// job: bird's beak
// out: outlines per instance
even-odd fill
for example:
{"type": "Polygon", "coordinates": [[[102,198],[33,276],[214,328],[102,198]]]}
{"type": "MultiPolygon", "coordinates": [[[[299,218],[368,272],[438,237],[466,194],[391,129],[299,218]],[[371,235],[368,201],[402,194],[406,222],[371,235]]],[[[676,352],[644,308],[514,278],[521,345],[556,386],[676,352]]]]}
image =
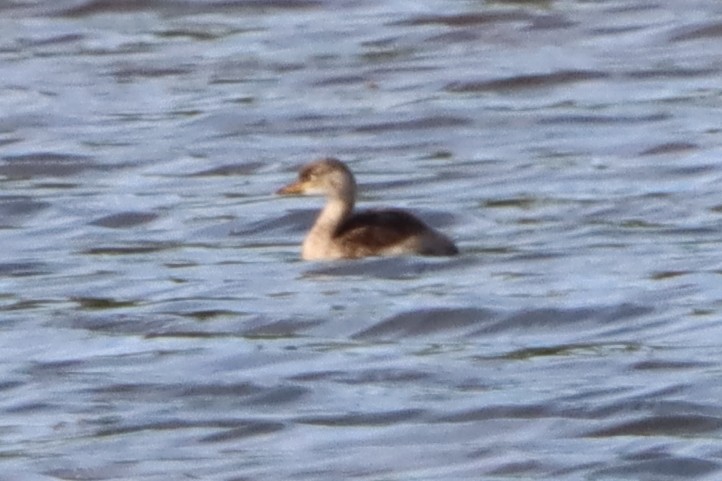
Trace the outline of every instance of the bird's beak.
{"type": "Polygon", "coordinates": [[[304,185],[301,181],[297,181],[285,186],[277,191],[277,194],[284,195],[295,195],[304,193],[305,189],[304,185]]]}

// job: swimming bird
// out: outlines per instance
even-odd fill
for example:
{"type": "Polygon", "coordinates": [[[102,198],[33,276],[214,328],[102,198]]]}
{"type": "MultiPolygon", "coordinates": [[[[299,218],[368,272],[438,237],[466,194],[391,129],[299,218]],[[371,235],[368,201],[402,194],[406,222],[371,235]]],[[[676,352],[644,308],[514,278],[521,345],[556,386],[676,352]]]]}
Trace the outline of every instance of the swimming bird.
{"type": "Polygon", "coordinates": [[[326,197],[326,202],[315,222],[302,244],[302,260],[350,259],[371,256],[405,255],[451,256],[459,253],[456,245],[445,235],[430,227],[412,214],[399,209],[373,210],[354,212],[357,187],[354,175],[346,164],[335,158],[324,158],[305,165],[299,171],[298,180],[280,189],[277,193],[284,195],[322,195],[326,197]]]}

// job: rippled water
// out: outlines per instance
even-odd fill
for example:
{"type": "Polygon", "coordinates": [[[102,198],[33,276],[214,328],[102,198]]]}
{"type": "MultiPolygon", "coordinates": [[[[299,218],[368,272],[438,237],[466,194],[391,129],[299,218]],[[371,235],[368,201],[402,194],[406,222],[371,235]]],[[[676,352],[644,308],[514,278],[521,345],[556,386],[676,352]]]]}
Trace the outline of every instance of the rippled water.
{"type": "Polygon", "coordinates": [[[0,2],[0,373],[0,480],[331,479],[398,480],[474,479],[718,479],[722,473],[722,181],[721,75],[722,5],[715,0],[549,1],[167,1],[65,0],[50,2],[0,2]],[[399,258],[325,263],[299,262],[299,244],[321,200],[277,197],[270,193],[293,178],[299,164],[326,154],[341,157],[357,172],[366,206],[395,205],[412,210],[457,240],[463,255],[452,259],[399,258]]]}

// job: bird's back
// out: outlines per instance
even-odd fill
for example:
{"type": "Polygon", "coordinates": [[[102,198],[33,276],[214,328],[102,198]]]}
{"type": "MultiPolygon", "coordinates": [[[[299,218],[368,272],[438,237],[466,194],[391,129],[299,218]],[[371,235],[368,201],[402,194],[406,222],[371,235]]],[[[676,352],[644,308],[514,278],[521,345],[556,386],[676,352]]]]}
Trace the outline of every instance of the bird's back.
{"type": "Polygon", "coordinates": [[[338,226],[333,236],[333,241],[350,257],[358,257],[370,255],[377,255],[406,253],[428,255],[452,255],[457,254],[458,250],[451,240],[433,229],[413,215],[405,211],[397,209],[369,210],[355,213],[338,226]]]}

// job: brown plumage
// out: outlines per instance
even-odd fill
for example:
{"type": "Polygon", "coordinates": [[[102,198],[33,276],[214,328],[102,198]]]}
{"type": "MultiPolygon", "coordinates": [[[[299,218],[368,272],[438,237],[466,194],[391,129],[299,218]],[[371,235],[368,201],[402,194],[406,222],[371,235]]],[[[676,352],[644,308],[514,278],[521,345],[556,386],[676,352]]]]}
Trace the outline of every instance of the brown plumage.
{"type": "Polygon", "coordinates": [[[408,212],[396,209],[353,212],[356,195],[356,182],[350,169],[342,162],[333,158],[325,158],[306,165],[299,171],[299,180],[279,190],[278,194],[317,194],[326,196],[326,203],[303,243],[302,258],[308,260],[355,258],[370,256],[411,254],[445,256],[458,254],[458,250],[450,239],[408,212]]]}

